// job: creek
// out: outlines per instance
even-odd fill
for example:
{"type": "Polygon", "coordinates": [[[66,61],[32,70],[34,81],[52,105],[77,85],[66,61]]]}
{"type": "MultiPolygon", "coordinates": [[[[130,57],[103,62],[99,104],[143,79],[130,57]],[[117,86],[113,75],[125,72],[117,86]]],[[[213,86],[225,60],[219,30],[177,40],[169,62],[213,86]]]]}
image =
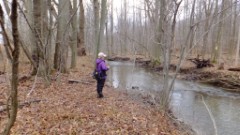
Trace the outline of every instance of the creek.
{"type": "MultiPolygon", "coordinates": [[[[219,88],[199,83],[189,81],[179,80],[177,79],[175,82],[174,89],[171,98],[171,109],[175,117],[179,120],[190,126],[198,135],[213,135],[217,133],[219,135],[240,135],[240,94],[236,93],[227,92],[219,88]]],[[[163,78],[161,74],[157,74],[150,70],[139,67],[130,62],[108,62],[111,68],[108,73],[108,80],[114,88],[126,89],[129,91],[133,90],[142,93],[149,93],[149,95],[153,95],[159,91],[161,91],[163,84],[163,78]]]]}

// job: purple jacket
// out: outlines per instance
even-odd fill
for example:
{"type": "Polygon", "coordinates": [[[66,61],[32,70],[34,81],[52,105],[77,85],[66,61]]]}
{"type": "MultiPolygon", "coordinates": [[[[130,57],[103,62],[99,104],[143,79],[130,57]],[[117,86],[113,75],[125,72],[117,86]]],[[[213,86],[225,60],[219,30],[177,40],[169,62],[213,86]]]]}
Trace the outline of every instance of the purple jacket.
{"type": "Polygon", "coordinates": [[[107,74],[106,73],[107,69],[108,71],[108,67],[106,65],[105,60],[98,58],[96,61],[96,68],[98,72],[102,74],[104,79],[106,79],[107,74]]]}

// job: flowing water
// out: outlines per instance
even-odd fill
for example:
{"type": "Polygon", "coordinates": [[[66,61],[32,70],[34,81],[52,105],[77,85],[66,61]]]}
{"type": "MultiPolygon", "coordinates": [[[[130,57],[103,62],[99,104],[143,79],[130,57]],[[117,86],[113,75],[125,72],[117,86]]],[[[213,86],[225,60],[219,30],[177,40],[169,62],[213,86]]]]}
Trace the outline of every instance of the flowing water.
{"type": "MultiPolygon", "coordinates": [[[[218,88],[202,84],[188,81],[176,80],[171,100],[171,107],[174,114],[178,119],[191,126],[194,131],[199,135],[240,135],[240,94],[234,93],[226,92],[218,88]]],[[[111,69],[108,74],[108,81],[116,88],[122,88],[130,90],[134,89],[140,92],[146,92],[153,93],[161,90],[163,82],[162,76],[146,69],[138,67],[135,67],[132,63],[128,62],[109,62],[111,69]]]]}

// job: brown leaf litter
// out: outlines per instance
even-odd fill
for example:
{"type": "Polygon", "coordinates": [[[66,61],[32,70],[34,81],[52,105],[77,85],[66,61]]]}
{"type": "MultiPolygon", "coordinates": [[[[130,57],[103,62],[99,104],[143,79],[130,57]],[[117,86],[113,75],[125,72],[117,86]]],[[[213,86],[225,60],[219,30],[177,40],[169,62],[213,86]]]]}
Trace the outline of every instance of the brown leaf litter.
{"type": "MultiPolygon", "coordinates": [[[[68,74],[61,75],[59,79],[53,82],[47,88],[42,79],[38,78],[35,89],[29,97],[26,96],[33,86],[34,78],[24,81],[19,84],[19,103],[30,101],[38,100],[41,102],[33,102],[24,106],[19,108],[16,122],[12,130],[12,134],[46,135],[59,134],[83,135],[98,134],[96,135],[105,134],[119,134],[140,135],[144,134],[159,135],[176,135],[183,134],[167,115],[163,115],[156,107],[147,105],[132,99],[124,92],[115,90],[110,87],[104,87],[104,98],[102,99],[97,98],[96,88],[96,83],[89,75],[92,70],[92,66],[88,57],[84,57],[79,60],[78,68],[72,71],[68,74]],[[72,84],[68,83],[69,79],[81,80],[81,82],[72,84]],[[87,83],[80,83],[82,82],[89,82],[87,83]]],[[[6,94],[8,89],[6,82],[0,84],[0,87],[4,89],[0,94],[0,105],[6,101],[6,94]]],[[[7,120],[7,116],[6,112],[0,112],[0,131],[1,133],[7,120]]]]}

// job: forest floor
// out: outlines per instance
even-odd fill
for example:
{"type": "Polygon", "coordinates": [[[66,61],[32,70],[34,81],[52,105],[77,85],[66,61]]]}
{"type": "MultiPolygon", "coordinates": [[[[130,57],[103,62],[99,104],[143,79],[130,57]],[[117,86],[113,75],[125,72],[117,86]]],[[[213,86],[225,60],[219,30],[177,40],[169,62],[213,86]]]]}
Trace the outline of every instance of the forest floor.
{"type": "MultiPolygon", "coordinates": [[[[209,84],[221,88],[224,90],[234,92],[240,92],[240,72],[238,71],[230,71],[227,69],[234,68],[238,68],[240,71],[240,67],[234,67],[233,64],[235,62],[228,58],[224,58],[223,61],[224,64],[221,70],[217,64],[210,63],[214,66],[212,67],[198,68],[197,69],[195,64],[189,60],[186,60],[182,62],[182,66],[180,67],[180,71],[178,74],[178,78],[181,79],[190,81],[194,81],[209,84]]],[[[136,58],[136,63],[137,63],[146,68],[148,68],[154,71],[155,72],[161,73],[164,67],[160,64],[162,63],[156,63],[149,60],[151,59],[147,59],[140,55],[134,57],[136,58]]],[[[177,65],[179,60],[179,57],[173,56],[172,59],[170,66],[171,74],[174,74],[177,65]]],[[[110,58],[110,60],[115,61],[133,61],[133,56],[125,57],[117,56],[113,56],[115,57],[110,58]]],[[[190,56],[186,59],[191,58],[197,58],[193,56],[190,56]]]]}
{"type": "MultiPolygon", "coordinates": [[[[101,99],[97,98],[96,89],[96,81],[90,77],[93,68],[92,63],[89,57],[81,57],[79,59],[77,68],[71,71],[67,74],[60,74],[57,79],[53,81],[50,86],[47,86],[43,79],[37,77],[33,77],[29,79],[22,77],[30,72],[30,66],[26,63],[21,65],[20,71],[22,79],[20,80],[19,87],[19,108],[16,122],[12,130],[12,134],[44,134],[48,135],[53,134],[85,134],[129,134],[133,135],[138,134],[172,135],[189,134],[189,132],[185,130],[185,127],[180,126],[178,121],[168,115],[164,114],[156,107],[133,99],[125,92],[119,90],[115,90],[111,87],[108,86],[104,87],[104,98],[101,99]],[[69,83],[69,80],[78,80],[80,83],[69,83]],[[30,95],[28,95],[31,90],[33,90],[30,95]]],[[[6,104],[7,98],[7,93],[10,89],[6,74],[2,74],[0,77],[0,110],[6,104]]],[[[7,111],[0,111],[0,131],[1,133],[7,121],[7,111]]]]}

